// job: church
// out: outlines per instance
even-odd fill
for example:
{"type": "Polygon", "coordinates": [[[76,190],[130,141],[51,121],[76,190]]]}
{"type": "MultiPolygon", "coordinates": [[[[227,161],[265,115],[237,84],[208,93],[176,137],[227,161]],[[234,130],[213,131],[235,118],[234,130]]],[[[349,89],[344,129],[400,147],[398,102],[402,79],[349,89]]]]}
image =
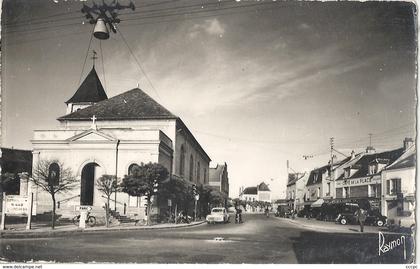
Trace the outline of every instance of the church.
{"type": "MultiPolygon", "coordinates": [[[[96,187],[96,179],[105,174],[114,175],[120,180],[129,173],[133,165],[151,162],[159,163],[166,167],[171,175],[183,178],[198,185],[208,184],[210,158],[181,119],[169,111],[149,96],[138,87],[113,97],[108,98],[94,67],[90,72],[72,97],[64,103],[68,106],[66,114],[58,118],[59,128],[52,130],[35,130],[31,141],[33,149],[33,167],[35,168],[40,160],[56,160],[72,170],[74,175],[80,180],[79,187],[68,193],[58,195],[57,200],[57,214],[70,217],[77,214],[76,208],[80,205],[87,205],[91,207],[93,212],[104,212],[103,207],[106,200],[96,187]]],[[[146,202],[138,197],[131,197],[125,193],[119,192],[112,196],[110,207],[122,214],[140,216],[144,215],[146,202]]],[[[37,190],[34,195],[36,215],[51,211],[51,199],[48,193],[37,190]]]]}

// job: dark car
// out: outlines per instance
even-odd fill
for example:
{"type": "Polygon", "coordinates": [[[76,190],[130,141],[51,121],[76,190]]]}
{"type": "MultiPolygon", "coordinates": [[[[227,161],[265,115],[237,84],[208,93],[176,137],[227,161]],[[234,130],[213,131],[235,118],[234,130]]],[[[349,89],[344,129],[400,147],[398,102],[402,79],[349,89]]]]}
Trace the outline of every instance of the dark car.
{"type": "MultiPolygon", "coordinates": [[[[365,224],[368,225],[375,225],[381,227],[385,225],[386,223],[387,218],[385,216],[381,215],[379,211],[377,210],[367,210],[367,214],[365,224]]],[[[347,212],[342,212],[337,216],[336,221],[344,225],[347,224],[357,224],[357,222],[355,214],[358,208],[357,207],[351,209],[346,211],[347,212]]]]}

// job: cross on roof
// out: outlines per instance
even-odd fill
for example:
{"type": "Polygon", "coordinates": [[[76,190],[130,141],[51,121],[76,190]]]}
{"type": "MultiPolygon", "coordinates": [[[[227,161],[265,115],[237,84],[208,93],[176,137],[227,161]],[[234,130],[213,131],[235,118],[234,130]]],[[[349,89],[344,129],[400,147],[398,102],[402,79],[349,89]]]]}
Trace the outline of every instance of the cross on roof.
{"type": "Polygon", "coordinates": [[[92,129],[96,129],[97,127],[95,122],[97,118],[96,117],[94,114],[90,119],[92,120],[92,124],[91,127],[92,129]]]}

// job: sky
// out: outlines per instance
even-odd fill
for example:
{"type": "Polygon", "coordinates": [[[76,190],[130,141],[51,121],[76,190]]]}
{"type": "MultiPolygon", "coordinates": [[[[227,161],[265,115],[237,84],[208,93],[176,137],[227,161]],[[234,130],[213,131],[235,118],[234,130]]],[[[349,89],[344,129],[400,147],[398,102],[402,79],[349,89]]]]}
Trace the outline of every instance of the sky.
{"type": "Polygon", "coordinates": [[[336,2],[250,1],[187,1],[183,0],[135,1],[136,11],[126,10],[120,12],[118,28],[122,34],[111,34],[110,40],[102,41],[93,38],[90,47],[89,42],[93,28],[80,11],[82,4],[92,5],[91,1],[61,0],[4,1],[2,20],[2,146],[30,149],[33,130],[57,128],[57,118],[65,114],[66,108],[64,102],[72,96],[92,66],[90,55],[86,58],[88,47],[97,52],[96,69],[109,98],[138,86],[153,98],[183,120],[215,163],[227,163],[230,183],[230,196],[237,198],[240,186],[254,186],[263,181],[269,184],[275,198],[284,198],[287,179],[287,160],[294,171],[307,171],[327,164],[330,157],[330,138],[334,137],[337,161],[353,151],[360,152],[371,143],[379,151],[401,147],[404,137],[415,137],[416,81],[416,50],[414,5],[402,2],[336,2]]]}

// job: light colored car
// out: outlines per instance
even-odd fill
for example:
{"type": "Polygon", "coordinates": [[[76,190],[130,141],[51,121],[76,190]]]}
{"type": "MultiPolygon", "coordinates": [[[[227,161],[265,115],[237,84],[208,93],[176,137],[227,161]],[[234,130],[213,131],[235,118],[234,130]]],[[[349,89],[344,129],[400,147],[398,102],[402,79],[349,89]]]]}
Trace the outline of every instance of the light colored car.
{"type": "Polygon", "coordinates": [[[229,214],[228,214],[226,209],[221,207],[217,207],[219,208],[213,208],[211,211],[211,212],[206,218],[207,223],[225,223],[229,222],[229,214]]]}

